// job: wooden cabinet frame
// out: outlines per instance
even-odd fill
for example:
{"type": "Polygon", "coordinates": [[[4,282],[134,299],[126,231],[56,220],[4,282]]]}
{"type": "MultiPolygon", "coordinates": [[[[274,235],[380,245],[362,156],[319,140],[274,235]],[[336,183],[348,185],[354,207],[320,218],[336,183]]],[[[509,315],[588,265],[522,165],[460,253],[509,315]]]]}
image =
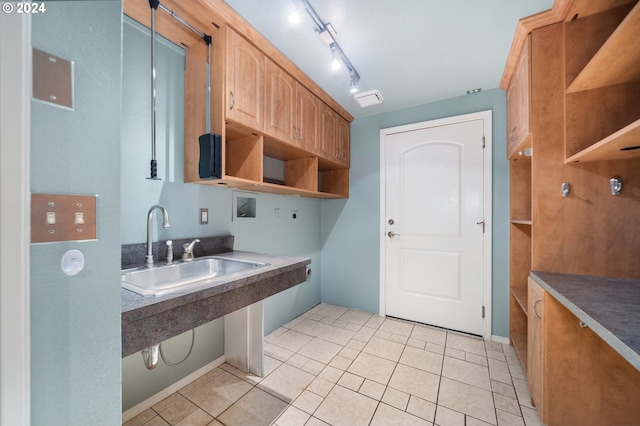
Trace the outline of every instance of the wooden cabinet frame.
{"type": "Polygon", "coordinates": [[[638,418],[640,372],[590,330],[581,327],[577,318],[547,293],[543,292],[544,315],[541,320],[532,309],[541,294],[526,285],[530,270],[620,278],[640,278],[637,266],[640,255],[640,200],[634,194],[640,190],[640,132],[640,30],[640,2],[633,0],[615,2],[580,0],[557,0],[550,12],[523,19],[516,36],[501,85],[504,90],[514,87],[521,49],[530,49],[529,129],[531,134],[532,157],[524,158],[509,146],[511,190],[510,275],[510,337],[523,365],[527,367],[532,397],[544,422],[550,425],[573,424],[627,424],[638,418]],[[626,196],[612,196],[607,185],[614,175],[628,183],[626,196]],[[563,197],[562,183],[571,184],[571,192],[563,197]]]}
{"type": "MultiPolygon", "coordinates": [[[[157,13],[156,32],[186,49],[185,91],[185,182],[249,189],[255,191],[289,194],[321,198],[348,198],[349,173],[348,150],[349,124],[354,118],[303,73],[222,0],[192,0],[188,4],[174,0],[164,0],[163,4],[185,19],[201,31],[212,36],[211,87],[211,132],[222,135],[222,179],[201,180],[198,175],[199,148],[198,137],[205,132],[206,46],[198,37],[166,14],[157,13]],[[273,65],[295,83],[295,98],[292,104],[289,99],[277,100],[284,107],[283,116],[267,116],[274,111],[265,94],[268,85],[266,69],[273,65]],[[327,156],[322,152],[318,125],[320,105],[330,108],[341,121],[338,130],[341,156],[327,156]],[[281,161],[288,177],[280,184],[265,182],[262,172],[264,155],[281,161]],[[288,126],[292,118],[294,126],[293,141],[287,131],[276,132],[271,124],[288,126]],[[243,62],[249,65],[239,70],[237,64],[243,62]],[[292,167],[304,163],[310,167],[292,167]]],[[[147,0],[124,0],[124,13],[146,26],[150,26],[150,12],[147,0]]]]}

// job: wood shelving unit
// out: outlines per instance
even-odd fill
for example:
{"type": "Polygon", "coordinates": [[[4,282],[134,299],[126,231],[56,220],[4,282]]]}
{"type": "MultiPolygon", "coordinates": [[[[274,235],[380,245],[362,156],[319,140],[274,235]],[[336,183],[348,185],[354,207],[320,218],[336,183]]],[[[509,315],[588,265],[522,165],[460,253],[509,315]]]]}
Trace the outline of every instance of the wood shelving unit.
{"type": "MultiPolygon", "coordinates": [[[[527,371],[531,390],[543,422],[550,425],[579,424],[590,425],[613,424],[635,424],[639,405],[624,402],[637,386],[637,370],[621,357],[604,355],[614,350],[588,328],[581,327],[576,316],[563,309],[556,310],[557,301],[547,293],[534,313],[533,308],[540,297],[536,292],[527,293],[527,278],[531,270],[601,277],[640,278],[637,260],[640,256],[640,203],[636,196],[640,174],[640,2],[636,0],[601,1],[585,0],[555,0],[554,9],[565,11],[556,21],[530,29],[529,141],[506,149],[510,162],[510,339],[527,371]],[[620,196],[612,196],[608,188],[609,178],[619,176],[627,185],[620,196]],[[532,147],[532,158],[517,155],[525,147],[532,147]],[[563,182],[572,185],[570,194],[562,194],[563,182]]],[[[521,62],[514,53],[507,63],[516,64],[521,62]]],[[[512,80],[506,79],[501,86],[505,90],[512,85],[512,80]]],[[[510,79],[516,78],[519,70],[510,70],[510,79]]]]}
{"type": "Polygon", "coordinates": [[[567,26],[566,44],[567,50],[566,77],[569,82],[566,92],[567,127],[566,134],[566,157],[565,164],[626,159],[640,157],[640,37],[637,32],[640,25],[640,3],[624,5],[577,20],[574,25],[567,26]]]}
{"type": "Polygon", "coordinates": [[[532,205],[531,200],[531,175],[532,157],[520,154],[528,148],[532,148],[533,138],[530,132],[529,115],[529,96],[531,72],[530,67],[531,52],[529,40],[525,45],[523,52],[527,59],[518,61],[519,67],[527,67],[526,71],[517,70],[517,77],[527,81],[519,81],[511,86],[510,90],[516,90],[516,94],[508,97],[517,104],[508,109],[509,113],[518,117],[508,121],[517,122],[520,127],[527,129],[525,134],[518,143],[508,144],[507,155],[510,161],[510,316],[513,320],[510,324],[510,339],[524,367],[527,361],[527,279],[531,266],[532,205]]]}
{"type": "Polygon", "coordinates": [[[567,88],[567,93],[593,89],[620,84],[640,79],[640,37],[638,33],[638,27],[640,27],[640,4],[639,2],[616,28],[611,35],[567,88]]]}

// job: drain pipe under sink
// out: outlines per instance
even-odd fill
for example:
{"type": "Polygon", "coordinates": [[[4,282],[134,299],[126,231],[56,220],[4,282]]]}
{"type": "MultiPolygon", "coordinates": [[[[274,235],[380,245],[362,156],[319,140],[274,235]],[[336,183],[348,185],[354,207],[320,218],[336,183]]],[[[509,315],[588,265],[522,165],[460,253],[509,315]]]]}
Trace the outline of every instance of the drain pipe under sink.
{"type": "Polygon", "coordinates": [[[147,369],[152,370],[157,366],[159,359],[159,348],[160,344],[156,344],[145,348],[142,350],[142,354],[144,363],[147,369]]]}
{"type": "Polygon", "coordinates": [[[160,358],[162,358],[163,362],[170,367],[174,367],[179,365],[183,363],[190,355],[193,349],[195,340],[195,329],[190,329],[192,335],[191,342],[189,350],[183,359],[177,362],[171,362],[166,359],[162,351],[162,343],[155,344],[146,348],[141,351],[143,357],[143,361],[147,369],[151,370],[155,369],[158,363],[160,358]]]}

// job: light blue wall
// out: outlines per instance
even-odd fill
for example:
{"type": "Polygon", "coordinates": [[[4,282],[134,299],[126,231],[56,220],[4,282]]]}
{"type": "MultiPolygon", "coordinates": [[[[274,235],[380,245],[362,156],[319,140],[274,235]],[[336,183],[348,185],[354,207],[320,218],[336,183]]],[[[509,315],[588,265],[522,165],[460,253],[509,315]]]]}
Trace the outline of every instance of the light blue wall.
{"type": "MultiPolygon", "coordinates": [[[[183,106],[184,50],[160,38],[157,44],[157,143],[158,175],[162,180],[148,180],[151,149],[149,31],[126,17],[124,26],[122,136],[121,165],[121,238],[123,244],[146,242],[146,218],[149,207],[158,202],[166,207],[170,216],[171,228],[162,229],[159,216],[154,226],[153,241],[170,239],[231,234],[235,236],[235,249],[278,255],[292,255],[312,258],[312,280],[266,299],[264,305],[266,334],[320,303],[320,201],[315,199],[253,193],[257,198],[257,221],[232,222],[233,190],[183,182],[183,106]],[[199,208],[209,208],[209,225],[199,225],[199,208]],[[275,220],[275,208],[280,208],[281,216],[280,221],[275,220]],[[296,209],[298,218],[294,221],[289,213],[296,209]]],[[[223,320],[219,319],[196,329],[196,342],[192,353],[185,363],[177,367],[168,367],[162,363],[152,371],[145,369],[139,352],[122,360],[123,411],[128,409],[212,361],[223,355],[223,320]]],[[[162,345],[172,362],[181,359],[188,350],[191,336],[187,334],[171,339],[162,345]]]]}
{"type": "Polygon", "coordinates": [[[64,2],[46,2],[46,13],[32,15],[32,38],[34,47],[75,62],[75,91],[73,111],[36,101],[32,102],[31,129],[31,191],[35,193],[64,193],[98,195],[97,241],[41,244],[31,245],[31,417],[33,425],[117,425],[121,422],[120,357],[120,294],[119,277],[120,181],[121,69],[121,1],[96,1],[88,2],[68,1],[64,2]],[[85,269],[75,277],[67,277],[60,269],[61,256],[69,249],[79,249],[85,254],[85,269]]]}
{"type": "Polygon", "coordinates": [[[380,129],[486,110],[493,110],[493,236],[493,260],[492,335],[508,336],[508,241],[509,175],[506,157],[506,93],[498,88],[478,93],[355,120],[351,127],[351,150],[350,195],[349,200],[325,200],[322,205],[322,301],[372,312],[379,312],[379,257],[380,189],[380,129]]]}

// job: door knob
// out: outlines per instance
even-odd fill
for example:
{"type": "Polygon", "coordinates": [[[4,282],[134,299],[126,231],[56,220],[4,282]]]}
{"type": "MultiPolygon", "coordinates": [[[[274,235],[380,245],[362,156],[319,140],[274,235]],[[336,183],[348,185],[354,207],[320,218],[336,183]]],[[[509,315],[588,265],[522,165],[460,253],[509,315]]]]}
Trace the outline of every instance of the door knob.
{"type": "Polygon", "coordinates": [[[401,235],[393,232],[393,231],[389,231],[387,234],[389,238],[393,238],[394,236],[398,236],[401,235]]]}

